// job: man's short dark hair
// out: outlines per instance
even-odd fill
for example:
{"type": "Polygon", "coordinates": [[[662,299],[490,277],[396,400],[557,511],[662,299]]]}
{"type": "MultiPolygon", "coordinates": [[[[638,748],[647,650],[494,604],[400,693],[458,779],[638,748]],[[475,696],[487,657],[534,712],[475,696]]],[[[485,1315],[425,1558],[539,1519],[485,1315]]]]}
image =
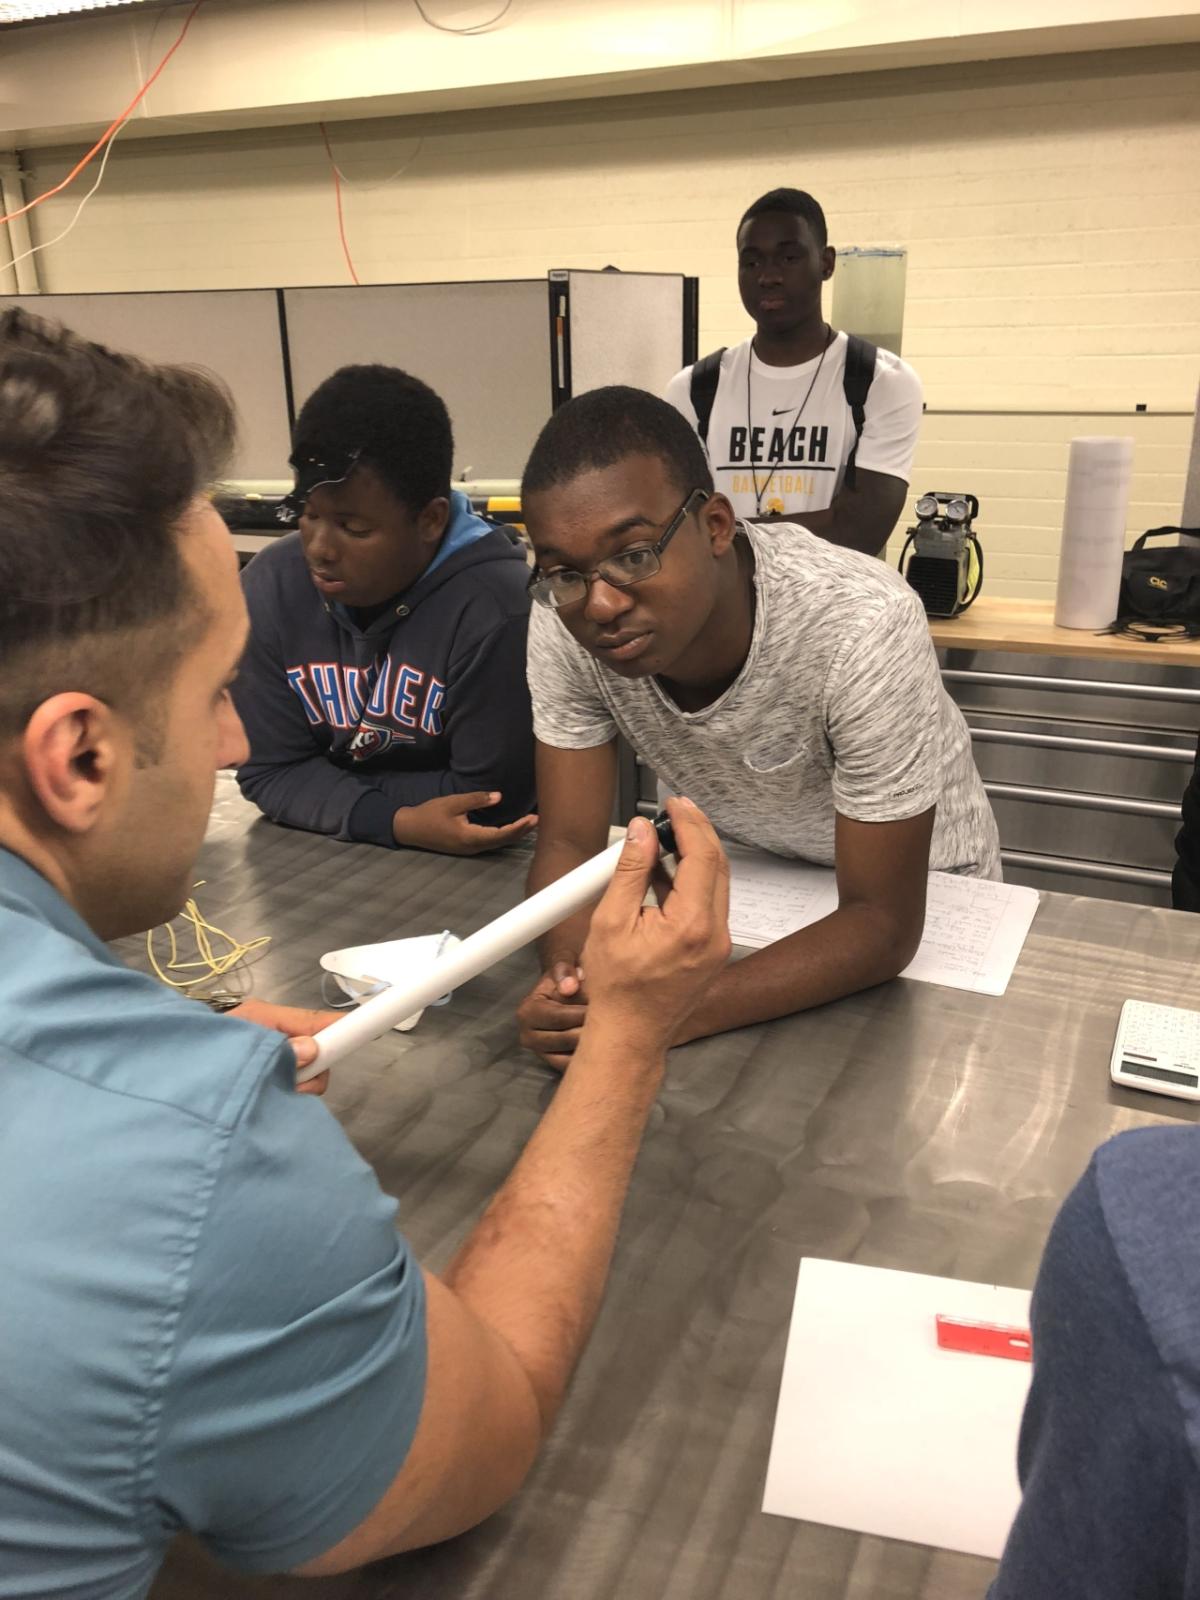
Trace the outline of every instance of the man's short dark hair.
{"type": "Polygon", "coordinates": [[[737,234],[747,221],[764,214],[775,213],[784,213],[800,217],[808,226],[820,250],[827,246],[827,226],[823,209],[813,196],[804,191],[784,187],[769,191],[754,202],[743,214],[738,224],[737,234]]]}
{"type": "Polygon", "coordinates": [[[194,499],[214,482],[228,461],[237,431],[232,401],[219,379],[195,369],[149,364],[112,351],[18,308],[0,314],[0,735],[20,731],[37,705],[59,691],[82,690],[135,715],[153,692],[169,685],[179,659],[207,620],[184,563],[177,526],[194,499]]]}
{"type": "Polygon", "coordinates": [[[454,435],[445,403],[427,384],[398,368],[380,364],[344,366],[322,382],[305,401],[293,430],[292,465],[307,459],[335,462],[358,452],[361,463],[374,469],[397,499],[417,513],[433,499],[450,495],[454,435]]]}
{"type": "Polygon", "coordinates": [[[651,393],[625,386],[610,386],[591,390],[561,406],[545,424],[531,452],[522,481],[522,497],[573,481],[584,472],[608,468],[634,454],[658,457],[681,496],[698,487],[712,492],[713,482],[707,459],[695,431],[675,408],[651,393]]]}

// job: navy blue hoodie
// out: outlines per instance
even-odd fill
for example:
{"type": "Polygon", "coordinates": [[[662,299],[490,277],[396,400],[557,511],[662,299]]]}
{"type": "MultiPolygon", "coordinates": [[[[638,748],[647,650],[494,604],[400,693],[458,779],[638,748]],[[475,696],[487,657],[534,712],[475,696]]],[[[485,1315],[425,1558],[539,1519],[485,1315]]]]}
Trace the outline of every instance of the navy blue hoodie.
{"type": "Polygon", "coordinates": [[[309,576],[297,533],[280,537],[257,556],[242,574],[252,633],[233,693],[252,751],[237,777],[243,793],[274,821],[347,839],[393,845],[392,818],[396,810],[442,795],[480,790],[501,790],[501,805],[472,815],[474,819],[495,826],[534,809],[532,720],[524,667],[529,604],[525,556],[509,537],[475,517],[465,496],[455,491],[448,529],[434,561],[408,593],[398,596],[368,627],[359,626],[348,608],[320,596],[309,576]]]}

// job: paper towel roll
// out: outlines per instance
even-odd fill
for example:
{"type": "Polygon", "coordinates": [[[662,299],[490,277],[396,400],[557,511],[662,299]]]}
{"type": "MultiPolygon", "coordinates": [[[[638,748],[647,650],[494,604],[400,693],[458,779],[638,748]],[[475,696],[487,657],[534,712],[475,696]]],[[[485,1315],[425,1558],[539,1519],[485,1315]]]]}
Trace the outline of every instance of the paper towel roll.
{"type": "Polygon", "coordinates": [[[1068,628],[1098,630],[1112,624],[1117,614],[1133,454],[1133,438],[1096,436],[1075,438],[1071,441],[1056,597],[1055,624],[1068,628]]]}

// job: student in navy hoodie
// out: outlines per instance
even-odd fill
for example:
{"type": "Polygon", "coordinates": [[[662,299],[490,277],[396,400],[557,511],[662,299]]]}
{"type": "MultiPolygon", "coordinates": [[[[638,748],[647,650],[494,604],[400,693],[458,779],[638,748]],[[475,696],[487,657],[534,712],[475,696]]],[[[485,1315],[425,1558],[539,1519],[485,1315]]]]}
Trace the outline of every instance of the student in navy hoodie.
{"type": "Polygon", "coordinates": [[[243,579],[252,633],[234,693],[252,753],[237,775],[243,793],[273,821],[346,839],[464,854],[496,850],[535,827],[531,712],[524,668],[529,601],[525,557],[508,535],[475,516],[465,495],[451,490],[452,432],[445,404],[426,384],[394,367],[367,365],[341,368],[318,387],[303,406],[292,438],[298,532],[280,538],[249,563],[243,579]]]}

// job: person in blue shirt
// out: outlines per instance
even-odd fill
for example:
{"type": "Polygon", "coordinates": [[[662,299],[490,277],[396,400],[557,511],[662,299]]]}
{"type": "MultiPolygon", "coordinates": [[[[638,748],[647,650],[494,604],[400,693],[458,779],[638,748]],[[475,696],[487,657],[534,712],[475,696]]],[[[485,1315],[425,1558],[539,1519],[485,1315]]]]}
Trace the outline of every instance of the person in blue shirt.
{"type": "Polygon", "coordinates": [[[625,1191],[674,1028],[727,956],[728,870],[714,832],[693,805],[671,803],[681,863],[663,909],[642,909],[657,850],[648,822],[632,823],[620,867],[591,924],[589,1021],[568,1073],[509,1178],[441,1277],[423,1271],[395,1226],[395,1207],[319,1100],[294,1093],[295,1065],[314,1061],[320,1016],[257,1003],[225,1018],[120,964],[104,943],[172,918],[188,895],[219,767],[246,762],[247,742],[230,693],[248,630],[231,537],[202,492],[217,472],[234,433],[229,397],[204,375],[120,357],[17,310],[0,317],[0,1200],[0,1600],[139,1600],[178,1530],[193,1531],[219,1560],[244,1572],[329,1573],[452,1535],[482,1519],[518,1488],[550,1426],[598,1308],[625,1191]]]}
{"type": "Polygon", "coordinates": [[[532,718],[524,671],[529,604],[524,547],[474,514],[466,495],[451,490],[452,430],[445,404],[425,383],[392,366],[362,365],[341,368],[307,399],[295,424],[292,458],[297,483],[289,502],[300,528],[267,546],[243,574],[252,634],[233,693],[251,745],[237,776],[244,794],[274,821],[347,839],[468,855],[495,849],[519,839],[535,825],[532,718]]]}
{"type": "Polygon", "coordinates": [[[1200,1228],[1200,1130],[1183,1125],[1127,1131],[1101,1146],[1053,1224],[1031,1301],[1034,1372],[1019,1438],[1018,1465],[1023,1497],[988,1600],[1200,1600],[1200,1262],[1195,1245],[1200,1228]]]}

